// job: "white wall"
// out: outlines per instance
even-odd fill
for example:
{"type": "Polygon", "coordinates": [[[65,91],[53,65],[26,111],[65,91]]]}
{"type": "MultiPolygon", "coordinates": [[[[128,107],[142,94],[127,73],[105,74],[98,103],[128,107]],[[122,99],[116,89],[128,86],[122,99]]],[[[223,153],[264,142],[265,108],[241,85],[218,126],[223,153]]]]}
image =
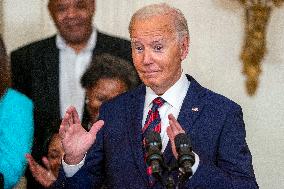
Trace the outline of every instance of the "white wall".
{"type": "MultiPolygon", "coordinates": [[[[267,39],[267,44],[268,52],[263,63],[263,71],[259,88],[256,95],[252,97],[247,96],[244,87],[244,77],[241,73],[242,67],[239,57],[243,40],[244,28],[244,14],[243,9],[236,1],[226,0],[170,0],[166,1],[152,0],[137,1],[129,0],[97,0],[97,10],[95,18],[95,22],[100,30],[128,38],[127,28],[130,17],[134,11],[146,4],[157,2],[166,2],[175,6],[183,11],[187,18],[189,23],[191,38],[190,54],[187,59],[183,64],[184,70],[192,75],[203,85],[232,99],[241,105],[243,109],[247,133],[247,140],[253,156],[253,160],[256,177],[260,187],[264,189],[284,189],[284,124],[282,123],[284,116],[284,21],[284,7],[273,10],[268,28],[267,39]]],[[[56,32],[47,12],[46,5],[47,0],[4,0],[4,35],[9,51],[25,43],[51,34],[56,32]]]]}
{"type": "Polygon", "coordinates": [[[2,5],[3,7],[2,2],[1,0],[0,3],[0,35],[2,33],[3,23],[2,18],[3,20],[2,16],[3,18],[3,12],[2,5]]]}

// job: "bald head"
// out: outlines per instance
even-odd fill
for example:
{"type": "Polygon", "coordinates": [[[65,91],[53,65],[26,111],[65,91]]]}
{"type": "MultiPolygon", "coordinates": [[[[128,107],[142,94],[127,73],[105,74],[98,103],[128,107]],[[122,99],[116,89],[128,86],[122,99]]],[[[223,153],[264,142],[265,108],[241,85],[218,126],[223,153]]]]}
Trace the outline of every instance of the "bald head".
{"type": "Polygon", "coordinates": [[[172,7],[165,3],[160,3],[162,4],[154,4],[146,6],[142,8],[135,12],[131,19],[129,26],[129,32],[131,37],[133,23],[139,20],[146,20],[152,17],[164,15],[171,18],[171,23],[173,27],[173,30],[175,30],[177,35],[179,39],[183,39],[185,36],[189,36],[189,32],[188,28],[187,21],[183,14],[179,9],[172,7]]]}

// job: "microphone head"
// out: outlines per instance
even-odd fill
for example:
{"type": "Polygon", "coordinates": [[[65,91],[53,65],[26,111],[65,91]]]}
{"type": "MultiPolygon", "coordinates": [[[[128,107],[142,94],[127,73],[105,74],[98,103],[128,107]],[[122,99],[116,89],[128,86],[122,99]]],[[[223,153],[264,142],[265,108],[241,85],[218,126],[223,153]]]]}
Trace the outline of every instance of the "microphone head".
{"type": "Polygon", "coordinates": [[[185,133],[181,133],[177,135],[176,136],[174,139],[175,145],[177,149],[178,152],[179,150],[179,148],[183,146],[186,146],[190,148],[190,151],[192,147],[191,146],[191,142],[189,136],[188,137],[185,133]]]}
{"type": "Polygon", "coordinates": [[[145,140],[146,156],[146,160],[147,164],[151,166],[152,170],[152,173],[155,177],[159,177],[162,171],[163,161],[163,157],[161,152],[162,146],[161,138],[159,133],[152,131],[150,131],[146,133],[145,140]]]}
{"type": "Polygon", "coordinates": [[[189,135],[188,137],[185,133],[181,133],[177,135],[176,136],[174,140],[176,148],[178,155],[178,163],[180,168],[181,168],[180,170],[182,174],[182,180],[184,181],[192,175],[192,166],[195,162],[195,157],[192,151],[191,140],[190,142],[189,135]]]}
{"type": "Polygon", "coordinates": [[[162,144],[160,134],[156,132],[152,131],[148,131],[145,137],[145,144],[146,150],[149,150],[147,149],[151,147],[155,146],[154,147],[159,149],[160,151],[162,148],[162,144]]]}

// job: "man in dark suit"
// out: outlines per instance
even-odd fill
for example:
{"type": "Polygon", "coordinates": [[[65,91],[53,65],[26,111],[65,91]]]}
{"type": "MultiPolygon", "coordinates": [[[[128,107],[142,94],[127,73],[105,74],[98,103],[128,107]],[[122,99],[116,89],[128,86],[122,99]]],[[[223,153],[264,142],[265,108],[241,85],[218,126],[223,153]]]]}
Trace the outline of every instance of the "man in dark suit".
{"type": "Polygon", "coordinates": [[[33,149],[33,155],[38,161],[45,152],[43,147],[53,121],[62,118],[66,108],[72,104],[76,106],[81,118],[86,119],[84,110],[85,92],[80,83],[80,79],[91,60],[93,56],[103,53],[108,53],[114,55],[132,62],[131,53],[130,42],[119,38],[107,35],[98,31],[92,24],[92,20],[95,10],[95,0],[49,0],[48,8],[58,31],[57,35],[27,45],[16,50],[11,53],[11,64],[13,88],[14,88],[25,94],[33,100],[35,108],[35,137],[33,149]]]}
{"type": "Polygon", "coordinates": [[[167,188],[163,185],[171,175],[178,188],[247,189],[253,189],[258,188],[253,171],[251,155],[245,140],[245,131],[241,107],[232,101],[203,87],[194,78],[182,72],[181,63],[188,55],[189,39],[189,34],[186,20],[180,11],[165,4],[148,5],[137,11],[132,17],[129,28],[131,38],[133,62],[143,84],[137,88],[118,97],[103,105],[100,110],[100,121],[96,122],[88,133],[80,125],[80,120],[75,108],[71,107],[67,110],[60,127],[60,134],[65,152],[62,168],[58,179],[53,187],[58,188],[99,188],[103,183],[108,188],[129,188],[133,189],[152,188],[167,188]],[[144,136],[149,134],[149,129],[160,134],[162,146],[161,150],[166,164],[170,165],[179,159],[174,140],[177,135],[184,133],[191,138],[195,161],[191,168],[193,175],[179,182],[178,173],[183,174],[181,170],[175,170],[169,173],[162,172],[161,176],[164,183],[154,178],[144,159],[144,136]]]}

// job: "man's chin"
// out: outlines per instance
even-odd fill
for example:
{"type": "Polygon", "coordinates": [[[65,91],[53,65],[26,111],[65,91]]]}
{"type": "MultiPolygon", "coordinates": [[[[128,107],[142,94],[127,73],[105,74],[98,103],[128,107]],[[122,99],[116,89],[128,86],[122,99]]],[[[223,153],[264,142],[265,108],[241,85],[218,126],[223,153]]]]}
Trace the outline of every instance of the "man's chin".
{"type": "Polygon", "coordinates": [[[157,87],[158,85],[157,80],[155,79],[150,80],[144,81],[142,80],[144,84],[148,87],[152,88],[152,89],[157,87]]]}
{"type": "Polygon", "coordinates": [[[87,42],[89,38],[89,36],[83,35],[81,34],[83,33],[79,33],[75,32],[76,33],[70,33],[67,35],[62,35],[62,36],[67,43],[72,44],[78,44],[87,42]]]}

